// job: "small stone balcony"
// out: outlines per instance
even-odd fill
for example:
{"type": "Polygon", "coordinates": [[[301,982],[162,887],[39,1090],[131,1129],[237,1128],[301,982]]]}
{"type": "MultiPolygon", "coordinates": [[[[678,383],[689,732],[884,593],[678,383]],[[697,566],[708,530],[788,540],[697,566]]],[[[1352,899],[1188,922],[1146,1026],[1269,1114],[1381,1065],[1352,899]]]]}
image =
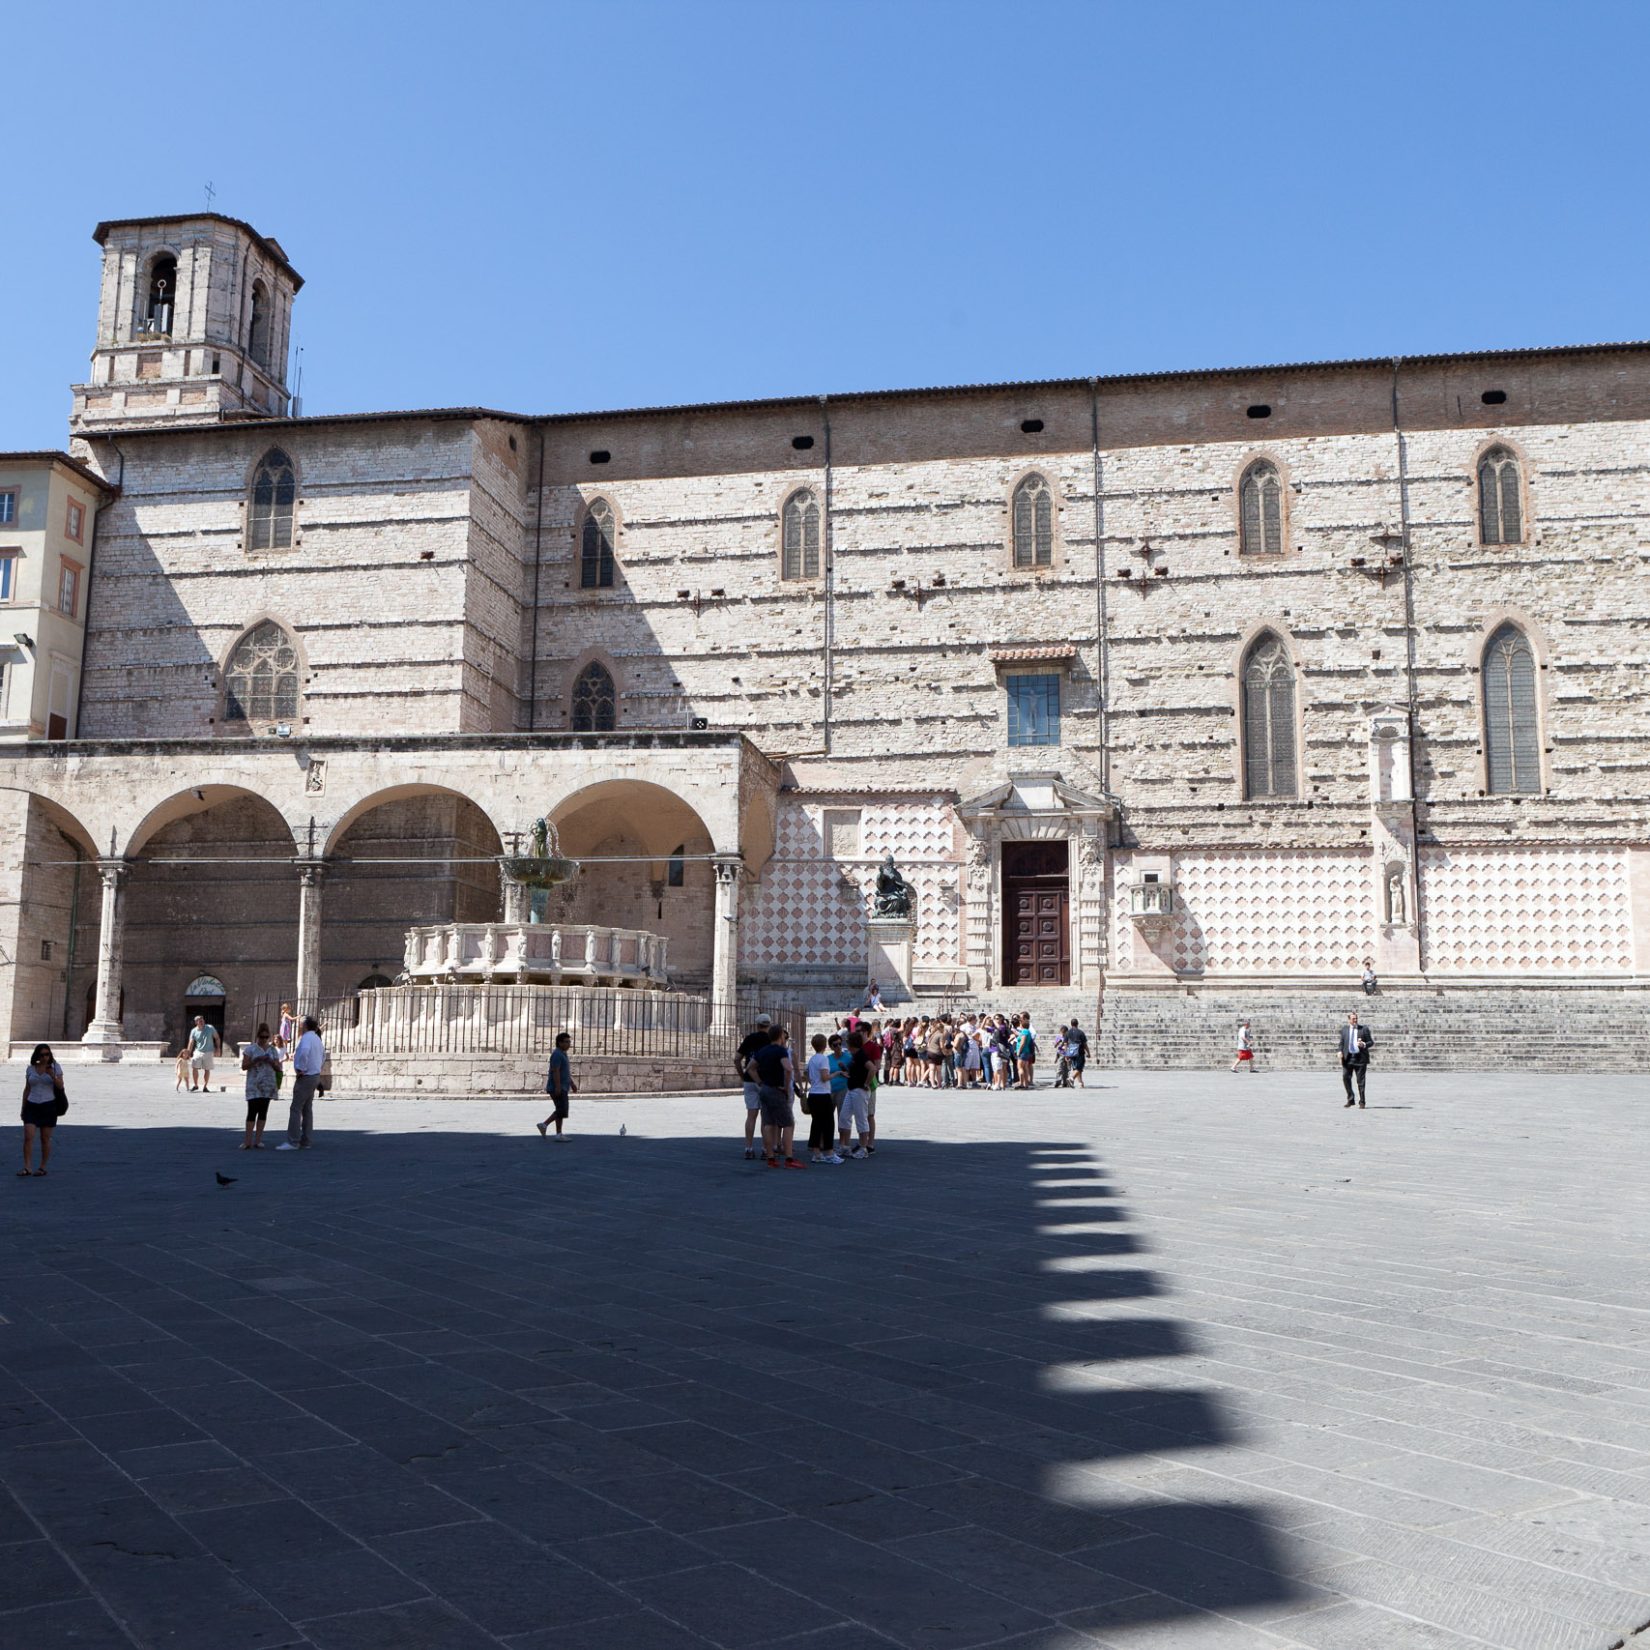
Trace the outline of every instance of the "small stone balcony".
{"type": "Polygon", "coordinates": [[[408,983],[536,983],[668,990],[667,939],[649,932],[580,924],[495,922],[421,926],[407,930],[404,968],[408,983]]]}
{"type": "Polygon", "coordinates": [[[1160,881],[1141,881],[1127,885],[1128,912],[1132,920],[1147,928],[1165,924],[1173,918],[1175,910],[1174,888],[1172,883],[1160,881]]]}

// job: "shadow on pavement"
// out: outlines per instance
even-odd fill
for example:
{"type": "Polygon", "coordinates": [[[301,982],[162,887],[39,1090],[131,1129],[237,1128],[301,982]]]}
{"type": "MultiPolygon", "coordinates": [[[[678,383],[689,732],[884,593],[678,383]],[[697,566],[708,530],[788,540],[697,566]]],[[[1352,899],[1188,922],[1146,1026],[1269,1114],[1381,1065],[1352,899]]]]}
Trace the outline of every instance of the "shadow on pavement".
{"type": "Polygon", "coordinates": [[[1186,1501],[1177,1454],[1236,1441],[1213,1397],[1173,1378],[1173,1359],[1194,1350],[1102,1164],[1081,1144],[887,1139],[872,1161],[791,1173],[744,1162],[734,1140],[573,1134],[564,1143],[511,1135],[462,1128],[377,1133],[321,1127],[313,1153],[237,1152],[238,1103],[213,1095],[200,1108],[227,1128],[64,1128],[51,1180],[0,1182],[14,1252],[0,1304],[0,1543],[15,1543],[0,1598],[0,1641],[114,1643],[230,1650],[296,1643],[468,1650],[532,1633],[532,1648],[742,1646],[827,1629],[819,1650],[959,1650],[1009,1639],[1026,1650],[1131,1642],[1134,1629],[1219,1611],[1261,1624],[1314,1602],[1285,1576],[1276,1536],[1251,1507],[1186,1501]]]}

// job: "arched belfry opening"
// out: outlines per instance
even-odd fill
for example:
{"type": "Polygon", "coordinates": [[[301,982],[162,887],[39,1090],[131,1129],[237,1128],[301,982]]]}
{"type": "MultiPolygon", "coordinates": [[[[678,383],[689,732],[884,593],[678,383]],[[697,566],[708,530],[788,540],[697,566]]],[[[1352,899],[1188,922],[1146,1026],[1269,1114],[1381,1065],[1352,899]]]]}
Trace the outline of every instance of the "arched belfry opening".
{"type": "Polygon", "coordinates": [[[151,264],[140,329],[146,333],[170,335],[173,329],[177,287],[177,259],[169,253],[157,256],[151,264]]]}
{"type": "Polygon", "coordinates": [[[248,340],[248,353],[253,363],[265,371],[269,371],[270,306],[267,290],[261,280],[254,281],[251,292],[248,340]]]}

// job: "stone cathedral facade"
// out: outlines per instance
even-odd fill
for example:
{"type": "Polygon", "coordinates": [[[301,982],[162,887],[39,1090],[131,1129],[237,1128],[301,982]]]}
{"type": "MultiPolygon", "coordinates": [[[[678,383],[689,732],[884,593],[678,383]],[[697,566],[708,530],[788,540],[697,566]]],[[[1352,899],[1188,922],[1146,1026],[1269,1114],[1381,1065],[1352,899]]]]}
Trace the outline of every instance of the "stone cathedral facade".
{"type": "Polygon", "coordinates": [[[1389,1046],[1437,1063],[1646,1063],[1650,971],[1650,346],[1627,345],[1114,377],[541,417],[474,408],[296,417],[284,364],[298,276],[281,245],[232,219],[208,214],[99,225],[104,277],[90,370],[75,390],[68,452],[0,455],[0,551],[34,603],[6,649],[0,1004],[13,1040],[170,1041],[203,1005],[239,1034],[258,1000],[336,996],[395,975],[409,924],[498,917],[497,853],[541,814],[586,867],[567,902],[581,918],[667,934],[674,981],[725,998],[748,986],[839,1005],[894,966],[917,997],[1003,1001],[1101,1016],[1107,1059],[1183,1063],[1219,1057],[1237,1013],[1253,1017],[1260,1045],[1319,1059],[1370,964],[1389,1046]],[[878,863],[890,852],[916,893],[906,949],[878,951],[866,917],[878,863]],[[52,539],[72,499],[85,523],[73,546],[52,539]]]}

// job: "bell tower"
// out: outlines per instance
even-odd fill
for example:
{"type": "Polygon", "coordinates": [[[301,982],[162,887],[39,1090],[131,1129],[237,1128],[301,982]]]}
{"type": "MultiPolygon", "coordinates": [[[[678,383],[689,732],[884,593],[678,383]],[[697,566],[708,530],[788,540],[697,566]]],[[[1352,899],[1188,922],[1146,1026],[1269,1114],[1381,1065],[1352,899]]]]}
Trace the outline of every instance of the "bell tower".
{"type": "Polygon", "coordinates": [[[286,384],[292,302],[303,282],[278,243],[238,220],[205,211],[186,216],[108,221],[98,224],[93,236],[104,251],[97,340],[87,381],[74,386],[71,430],[78,435],[287,415],[292,407],[286,384]]]}

